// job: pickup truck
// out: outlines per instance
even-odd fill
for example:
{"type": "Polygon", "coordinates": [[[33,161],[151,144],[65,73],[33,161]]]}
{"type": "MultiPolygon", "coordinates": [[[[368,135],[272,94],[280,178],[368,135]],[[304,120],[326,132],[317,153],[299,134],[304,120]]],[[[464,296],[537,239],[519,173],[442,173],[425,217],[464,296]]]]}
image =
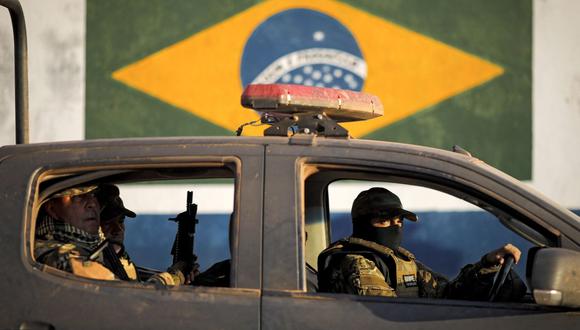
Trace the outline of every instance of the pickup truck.
{"type": "MultiPolygon", "coordinates": [[[[350,329],[354,328],[423,329],[496,329],[577,328],[580,320],[580,220],[576,215],[515,179],[475,158],[459,147],[447,151],[414,145],[353,139],[338,123],[345,120],[368,119],[380,114],[380,104],[365,95],[358,105],[336,95],[358,96],[353,93],[323,89],[273,85],[247,92],[243,104],[263,113],[262,122],[272,125],[262,137],[191,137],[120,139],[9,145],[0,148],[0,205],[3,215],[0,237],[0,328],[17,329],[199,328],[222,329],[350,329]],[[421,188],[464,201],[489,215],[485,221],[523,240],[531,247],[519,264],[524,264],[528,293],[521,302],[468,301],[445,299],[391,298],[317,292],[317,257],[335,238],[331,187],[340,182],[421,188]],[[45,265],[34,259],[35,228],[42,203],[54,193],[77,186],[106,183],[122,185],[209,180],[224,180],[233,186],[233,199],[223,201],[231,204],[232,212],[228,230],[230,250],[230,284],[224,287],[196,286],[160,287],[137,281],[107,281],[84,278],[45,265]]],[[[466,239],[474,244],[493,238],[482,232],[466,239]]],[[[153,186],[160,198],[165,194],[163,185],[153,186]]]]}

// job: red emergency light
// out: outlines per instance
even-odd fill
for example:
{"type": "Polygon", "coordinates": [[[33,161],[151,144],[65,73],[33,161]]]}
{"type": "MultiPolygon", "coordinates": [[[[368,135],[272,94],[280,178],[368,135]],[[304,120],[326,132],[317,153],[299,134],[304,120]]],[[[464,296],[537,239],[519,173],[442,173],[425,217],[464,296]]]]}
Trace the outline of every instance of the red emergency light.
{"type": "Polygon", "coordinates": [[[343,122],[372,119],[383,115],[383,107],[379,98],[373,95],[361,92],[328,88],[287,84],[258,84],[246,86],[241,99],[242,106],[253,109],[270,117],[296,115],[305,113],[320,114],[338,122],[343,122]]]}

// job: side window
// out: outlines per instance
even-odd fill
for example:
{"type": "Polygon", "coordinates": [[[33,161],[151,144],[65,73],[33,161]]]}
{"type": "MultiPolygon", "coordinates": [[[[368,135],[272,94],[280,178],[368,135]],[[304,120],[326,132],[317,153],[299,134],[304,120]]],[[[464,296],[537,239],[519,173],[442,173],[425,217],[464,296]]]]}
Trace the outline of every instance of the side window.
{"type": "Polygon", "coordinates": [[[525,262],[528,250],[533,244],[502,225],[496,216],[457,197],[428,188],[406,184],[360,181],[336,181],[328,186],[330,241],[333,242],[352,234],[351,208],[355,199],[360,192],[375,187],[384,187],[398,196],[402,202],[403,208],[417,214],[419,221],[415,222],[405,220],[401,246],[413,253],[417,259],[426,264],[431,268],[449,278],[454,278],[464,265],[477,262],[486,253],[510,242],[522,251],[521,261],[515,266],[522,279],[525,275],[525,262]]]}
{"type": "Polygon", "coordinates": [[[59,274],[58,270],[85,278],[101,280],[126,281],[148,284],[178,286],[184,284],[217,287],[230,287],[232,249],[230,233],[236,224],[235,209],[236,186],[234,165],[212,168],[172,168],[100,171],[64,174],[45,173],[40,179],[35,226],[34,256],[36,261],[45,265],[44,270],[59,274]],[[174,257],[175,252],[192,262],[175,262],[174,257]],[[188,207],[188,191],[192,191],[191,198],[192,204],[188,207]]]}
{"type": "Polygon", "coordinates": [[[201,272],[205,271],[213,265],[219,262],[230,259],[229,233],[230,220],[234,210],[234,179],[205,180],[183,180],[173,181],[169,184],[165,182],[148,182],[144,184],[123,184],[119,185],[126,206],[140,211],[134,219],[127,218],[125,222],[126,229],[125,248],[129,251],[134,262],[140,266],[161,270],[171,265],[173,257],[170,253],[174,242],[178,224],[171,220],[178,214],[185,211],[187,191],[193,191],[193,201],[197,206],[197,216],[198,222],[195,230],[194,249],[201,272]]]}
{"type": "Polygon", "coordinates": [[[529,221],[495,199],[476,192],[467,187],[446,186],[442,183],[431,183],[423,178],[401,177],[372,172],[326,168],[322,165],[307,178],[304,185],[305,231],[305,282],[307,291],[315,292],[397,297],[440,298],[487,301],[531,302],[531,296],[525,284],[525,267],[528,250],[535,245],[549,246],[554,244],[551,237],[527,225],[529,221]],[[496,280],[505,257],[510,254],[520,256],[518,264],[501,280],[496,280]]]}

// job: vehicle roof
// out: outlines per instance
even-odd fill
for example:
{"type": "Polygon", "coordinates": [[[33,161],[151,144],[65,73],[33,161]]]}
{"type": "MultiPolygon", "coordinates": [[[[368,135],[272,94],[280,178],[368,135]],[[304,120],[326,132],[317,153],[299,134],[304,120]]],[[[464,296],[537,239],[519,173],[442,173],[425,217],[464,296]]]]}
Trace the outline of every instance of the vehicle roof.
{"type": "MultiPolygon", "coordinates": [[[[349,138],[333,138],[317,136],[309,134],[297,134],[291,137],[261,136],[210,136],[176,137],[134,138],[100,139],[26,144],[4,146],[0,148],[0,162],[7,158],[20,154],[40,152],[60,151],[86,149],[98,149],[120,147],[148,147],[168,145],[217,145],[230,146],[235,145],[290,146],[315,148],[320,147],[345,148],[372,152],[380,150],[441,160],[456,165],[469,168],[485,174],[503,182],[514,191],[538,202],[549,205],[554,209],[567,214],[573,218],[578,218],[571,212],[527,185],[475,157],[455,152],[424,146],[394,142],[349,138]]],[[[580,222],[570,224],[580,229],[580,222]]]]}
{"type": "MultiPolygon", "coordinates": [[[[398,150],[413,153],[428,153],[434,155],[438,154],[459,159],[465,159],[464,155],[441,149],[431,147],[395,142],[348,138],[332,138],[302,134],[298,134],[291,137],[259,136],[204,136],[182,137],[159,137],[99,139],[72,141],[49,142],[11,145],[0,146],[0,155],[4,156],[24,152],[34,152],[38,150],[60,150],[76,148],[96,148],[108,146],[152,146],[170,144],[233,144],[264,145],[291,145],[295,144],[304,145],[367,149],[383,149],[398,150]]],[[[478,158],[468,157],[474,160],[478,158]]]]}
{"type": "Polygon", "coordinates": [[[119,147],[148,147],[168,145],[266,145],[291,145],[313,147],[354,148],[352,149],[375,151],[381,150],[428,157],[480,169],[492,173],[513,184],[520,186],[526,190],[531,188],[523,185],[520,181],[489,165],[475,157],[451,151],[430,147],[404,143],[372,140],[348,138],[330,138],[304,134],[297,134],[291,137],[257,136],[206,136],[184,137],[129,138],[99,139],[41,143],[10,145],[0,147],[0,162],[4,159],[18,154],[27,153],[55,151],[65,151],[69,149],[83,149],[119,147]]]}

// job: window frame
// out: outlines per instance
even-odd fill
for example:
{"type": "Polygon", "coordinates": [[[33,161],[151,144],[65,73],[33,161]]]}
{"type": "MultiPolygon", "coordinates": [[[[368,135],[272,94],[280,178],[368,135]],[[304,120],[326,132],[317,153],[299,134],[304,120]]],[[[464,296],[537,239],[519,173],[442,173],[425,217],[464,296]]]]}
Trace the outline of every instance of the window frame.
{"type": "MultiPolygon", "coordinates": [[[[32,214],[27,222],[30,233],[27,237],[25,244],[32,249],[26,259],[33,269],[38,269],[52,276],[56,276],[68,281],[97,284],[101,286],[127,287],[150,290],[155,290],[154,285],[145,283],[121,281],[109,281],[84,278],[43,264],[35,260],[33,253],[34,245],[36,222],[43,201],[56,190],[60,190],[100,180],[104,180],[111,176],[129,173],[137,173],[141,171],[166,169],[201,169],[207,171],[217,170],[221,173],[224,169],[231,171],[232,176],[226,178],[234,180],[234,195],[233,206],[235,217],[233,222],[234,228],[231,232],[239,233],[239,211],[241,167],[241,161],[238,157],[232,156],[218,157],[192,156],[183,161],[169,161],[151,162],[144,164],[125,164],[101,166],[97,165],[88,165],[71,167],[63,166],[55,166],[50,168],[40,169],[36,172],[30,186],[34,187],[34,198],[32,202],[32,214]],[[55,178],[63,180],[53,185],[57,188],[40,190],[40,186],[47,181],[55,178]]],[[[246,290],[251,288],[236,287],[236,271],[233,266],[237,264],[237,235],[232,241],[232,286],[218,289],[239,289],[246,290]]],[[[178,286],[172,290],[189,290],[194,286],[178,286]]],[[[211,176],[187,177],[184,179],[220,178],[211,176]]],[[[211,291],[217,289],[210,287],[195,287],[211,291]]],[[[118,182],[125,183],[145,182],[142,181],[118,182]]],[[[151,180],[159,181],[159,178],[151,178],[151,180]]]]}
{"type": "MultiPolygon", "coordinates": [[[[309,182],[314,180],[316,189],[322,189],[323,202],[316,200],[313,204],[322,205],[327,208],[314,213],[324,216],[324,235],[327,239],[326,246],[330,245],[330,225],[328,188],[332,183],[343,180],[349,180],[405,184],[427,188],[456,197],[494,215],[505,228],[536,245],[549,246],[560,246],[557,234],[544,227],[540,226],[532,220],[508,205],[501,203],[491,195],[466,185],[462,185],[454,181],[450,177],[436,178],[427,174],[397,169],[387,169],[368,166],[366,164],[341,166],[336,163],[330,164],[311,161],[303,163],[306,168],[302,172],[307,174],[304,179],[304,189],[303,204],[305,229],[309,227],[308,215],[313,213],[309,204],[309,182]],[[505,219],[515,219],[547,238],[543,241],[537,240],[530,240],[531,235],[512,229],[505,219]]],[[[306,242],[304,255],[306,260],[314,260],[313,252],[309,251],[306,242]]],[[[312,266],[311,262],[307,263],[312,266]]]]}

